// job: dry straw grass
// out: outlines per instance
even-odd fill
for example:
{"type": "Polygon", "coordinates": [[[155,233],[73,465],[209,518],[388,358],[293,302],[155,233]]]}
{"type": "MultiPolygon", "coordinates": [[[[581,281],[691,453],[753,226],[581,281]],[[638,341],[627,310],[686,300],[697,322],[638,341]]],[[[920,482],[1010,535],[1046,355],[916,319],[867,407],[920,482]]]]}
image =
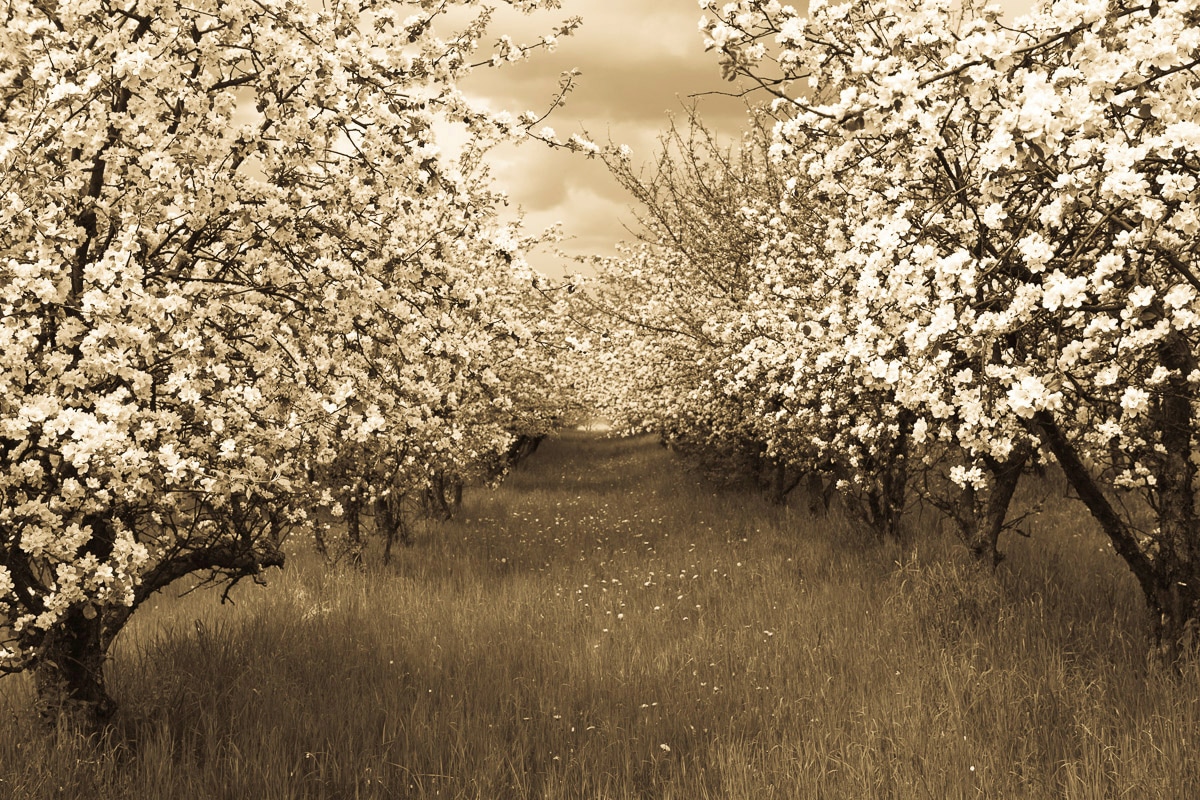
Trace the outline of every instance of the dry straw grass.
{"type": "Polygon", "coordinates": [[[714,489],[685,473],[649,439],[604,440],[573,433],[550,443],[499,490],[470,493],[460,520],[427,528],[391,569],[329,573],[298,542],[289,567],[266,588],[244,587],[233,606],[217,606],[211,593],[166,598],[138,615],[119,643],[109,676],[123,708],[107,741],[89,744],[37,731],[24,677],[0,680],[0,797],[35,798],[682,798],[1186,798],[1200,795],[1200,669],[1189,664],[1181,678],[1149,663],[1137,588],[1073,504],[1059,503],[1035,525],[1034,540],[1009,543],[1011,555],[996,576],[981,574],[935,533],[902,547],[871,541],[838,516],[819,520],[714,489]]]}

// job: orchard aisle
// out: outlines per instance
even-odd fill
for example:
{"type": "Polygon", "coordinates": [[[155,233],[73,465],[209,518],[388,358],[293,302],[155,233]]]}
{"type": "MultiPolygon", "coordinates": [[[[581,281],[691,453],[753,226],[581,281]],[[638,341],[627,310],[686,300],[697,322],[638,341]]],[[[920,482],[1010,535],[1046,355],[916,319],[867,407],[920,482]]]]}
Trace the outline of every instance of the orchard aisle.
{"type": "MultiPolygon", "coordinates": [[[[751,539],[768,528],[810,526],[811,519],[792,519],[788,511],[768,506],[755,494],[721,490],[687,468],[652,436],[617,438],[593,432],[570,430],[545,440],[535,454],[512,470],[498,491],[477,490],[470,493],[461,518],[429,534],[457,553],[478,549],[480,539],[490,559],[511,570],[531,569],[559,574],[566,568],[602,573],[622,560],[622,567],[662,577],[665,571],[675,574],[722,554],[708,569],[724,574],[749,555],[751,539]]],[[[834,524],[823,519],[818,526],[834,524]]]]}
{"type": "MultiPolygon", "coordinates": [[[[506,548],[503,557],[524,562],[555,551],[585,559],[597,551],[613,554],[635,548],[643,551],[669,539],[672,531],[713,531],[713,519],[704,520],[693,502],[681,502],[681,495],[715,494],[685,470],[652,436],[622,439],[581,431],[569,431],[545,441],[530,458],[513,469],[499,492],[475,492],[476,512],[469,503],[464,523],[478,529],[496,548],[506,548]]],[[[724,517],[723,509],[713,516],[724,517]]]]}

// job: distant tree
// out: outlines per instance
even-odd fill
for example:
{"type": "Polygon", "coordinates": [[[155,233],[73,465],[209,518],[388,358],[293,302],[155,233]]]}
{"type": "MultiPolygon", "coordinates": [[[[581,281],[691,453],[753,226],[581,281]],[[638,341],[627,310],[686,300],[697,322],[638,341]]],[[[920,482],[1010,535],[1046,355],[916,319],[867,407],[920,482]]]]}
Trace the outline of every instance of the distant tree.
{"type": "Polygon", "coordinates": [[[764,442],[753,430],[741,396],[724,394],[712,376],[739,345],[728,335],[737,329],[733,321],[750,311],[753,257],[757,251],[756,233],[744,221],[745,209],[772,202],[782,186],[774,177],[766,153],[769,131],[760,115],[749,118],[759,126],[740,143],[726,143],[706,127],[693,108],[688,110],[685,123],[672,122],[648,171],[637,168],[627,150],[613,145],[601,153],[611,173],[637,203],[639,245],[627,248],[619,258],[596,263],[601,279],[590,286],[604,318],[596,323],[611,335],[597,343],[606,358],[614,362],[617,372],[596,387],[604,394],[605,413],[626,427],[653,429],[711,470],[769,479],[774,475],[764,442]],[[639,339],[643,347],[630,349],[630,338],[639,339]],[[645,382],[629,383],[634,377],[645,377],[645,382]]]}
{"type": "Polygon", "coordinates": [[[826,216],[837,211],[807,192],[814,180],[787,174],[774,155],[773,118],[762,109],[749,109],[747,133],[736,143],[722,142],[693,111],[684,126],[672,124],[649,171],[637,169],[625,149],[610,147],[603,153],[610,170],[638,203],[641,245],[599,265],[601,306],[607,313],[603,368],[612,379],[599,382],[609,415],[631,427],[653,428],[712,471],[752,477],[779,503],[798,485],[816,493],[810,500],[824,506],[829,486],[840,485],[851,508],[883,535],[896,536],[907,496],[907,433],[892,426],[898,415],[887,387],[866,386],[842,364],[827,359],[819,319],[825,305],[819,292],[827,262],[823,239],[826,216]]]}
{"type": "Polygon", "coordinates": [[[391,406],[366,414],[376,421],[364,426],[363,404],[357,403],[320,465],[321,482],[342,513],[331,518],[317,531],[319,543],[333,559],[347,555],[358,564],[372,534],[383,539],[385,561],[389,560],[396,541],[406,541],[416,519],[449,519],[460,505],[465,484],[492,484],[506,472],[518,443],[546,436],[578,408],[568,368],[558,358],[569,350],[565,293],[546,290],[546,280],[527,264],[522,253],[541,242],[542,236],[521,237],[518,224],[480,228],[480,240],[460,242],[453,261],[445,258],[424,268],[419,286],[405,289],[406,304],[418,297],[420,313],[404,327],[405,341],[397,340],[386,350],[388,365],[363,378],[377,388],[376,398],[393,398],[391,406]],[[419,388],[420,394],[394,394],[395,378],[388,378],[389,367],[403,363],[407,386],[419,388]],[[412,332],[433,320],[437,329],[414,338],[412,332]]]}

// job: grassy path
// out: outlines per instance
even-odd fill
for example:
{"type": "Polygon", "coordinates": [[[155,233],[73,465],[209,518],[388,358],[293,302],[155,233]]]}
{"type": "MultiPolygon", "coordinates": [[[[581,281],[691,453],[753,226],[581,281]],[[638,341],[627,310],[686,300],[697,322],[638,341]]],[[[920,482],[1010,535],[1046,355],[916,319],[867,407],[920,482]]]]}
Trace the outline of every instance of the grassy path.
{"type": "Polygon", "coordinates": [[[914,552],[862,538],[843,519],[812,519],[706,486],[649,439],[610,440],[571,432],[549,442],[498,489],[470,491],[458,520],[425,528],[392,568],[329,572],[302,548],[268,587],[245,587],[231,608],[198,593],[139,612],[113,659],[110,682],[123,707],[112,744],[98,754],[35,740],[22,678],[0,680],[0,711],[13,722],[0,736],[0,798],[742,798],[1191,797],[1200,785],[1200,764],[1191,756],[1200,740],[1200,677],[1193,671],[1182,681],[1145,666],[1136,599],[1119,569],[1063,517],[1035,548],[1018,549],[998,579],[978,575],[935,536],[914,552]]]}

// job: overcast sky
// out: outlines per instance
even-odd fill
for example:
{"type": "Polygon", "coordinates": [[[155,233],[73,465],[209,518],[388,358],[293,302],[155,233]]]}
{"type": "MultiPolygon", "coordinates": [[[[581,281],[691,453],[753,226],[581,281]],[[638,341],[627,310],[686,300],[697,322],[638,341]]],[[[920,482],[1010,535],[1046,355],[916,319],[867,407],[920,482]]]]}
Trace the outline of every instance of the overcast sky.
{"type": "MultiPolygon", "coordinates": [[[[546,121],[563,139],[586,130],[599,143],[628,144],[639,158],[653,155],[658,134],[669,125],[668,113],[680,112],[694,94],[713,91],[729,92],[733,86],[721,80],[716,55],[703,51],[703,38],[697,29],[701,13],[696,0],[563,0],[563,9],[525,17],[518,14],[497,15],[492,31],[510,34],[516,42],[531,42],[570,16],[582,16],[584,25],[571,37],[560,39],[556,52],[537,51],[525,62],[494,69],[478,69],[463,86],[471,95],[486,98],[492,109],[544,111],[556,91],[559,73],[576,67],[582,72],[566,103],[546,121]]],[[[516,146],[506,146],[493,153],[492,169],[498,185],[508,191],[512,205],[524,208],[528,228],[535,231],[560,221],[569,239],[561,248],[577,254],[612,254],[614,242],[631,238],[621,223],[633,224],[626,197],[599,160],[529,142],[516,146]]],[[[741,129],[745,116],[743,100],[711,96],[698,99],[702,113],[711,127],[733,136],[741,129]]],[[[558,274],[572,266],[545,252],[530,259],[540,270],[558,274]]]]}
{"type": "MultiPolygon", "coordinates": [[[[696,94],[736,91],[739,87],[722,81],[716,55],[704,51],[698,23],[702,13],[696,0],[563,0],[563,9],[527,16],[507,11],[496,15],[492,29],[495,34],[507,33],[518,43],[531,43],[572,16],[583,17],[583,25],[573,36],[561,39],[555,52],[536,51],[528,61],[494,69],[478,69],[463,86],[471,95],[486,99],[492,109],[544,111],[553,97],[561,71],[577,68],[582,72],[567,102],[546,121],[563,139],[585,130],[599,143],[627,144],[641,160],[654,155],[658,134],[668,126],[670,113],[682,114],[683,105],[696,101],[709,127],[734,139],[745,123],[745,102],[711,94],[692,100],[696,94]]],[[[492,169],[498,185],[508,191],[513,207],[523,207],[531,232],[560,221],[569,240],[560,245],[567,253],[612,255],[615,242],[632,239],[622,224],[633,224],[627,198],[600,161],[530,141],[518,146],[506,146],[493,153],[492,169]]],[[[575,268],[548,252],[531,255],[530,262],[543,271],[555,275],[575,268]]],[[[999,0],[1012,16],[1029,8],[1032,0],[999,0]]]]}

